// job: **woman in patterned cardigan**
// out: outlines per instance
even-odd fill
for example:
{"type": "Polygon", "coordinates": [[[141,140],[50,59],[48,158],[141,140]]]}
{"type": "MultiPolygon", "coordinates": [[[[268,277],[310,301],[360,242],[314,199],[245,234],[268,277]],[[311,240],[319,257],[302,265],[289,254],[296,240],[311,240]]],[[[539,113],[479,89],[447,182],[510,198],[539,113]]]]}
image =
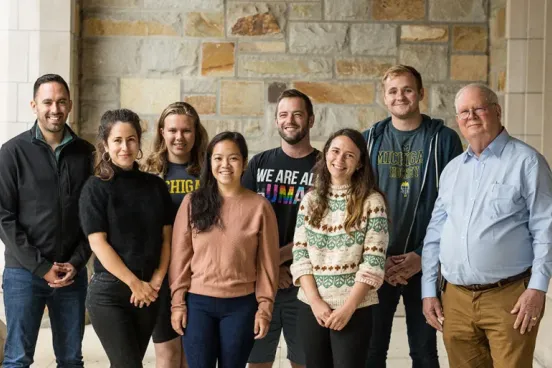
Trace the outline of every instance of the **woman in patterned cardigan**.
{"type": "Polygon", "coordinates": [[[299,312],[298,335],[303,340],[307,367],[327,368],[356,368],[364,366],[370,341],[372,319],[370,306],[378,303],[377,290],[383,283],[385,258],[388,241],[388,223],[384,196],[377,187],[371,167],[364,139],[358,131],[351,129],[342,129],[333,134],[326,143],[321,157],[315,167],[316,180],[314,189],[304,197],[299,211],[294,239],[292,273],[294,283],[301,287],[297,297],[306,304],[299,312]]]}

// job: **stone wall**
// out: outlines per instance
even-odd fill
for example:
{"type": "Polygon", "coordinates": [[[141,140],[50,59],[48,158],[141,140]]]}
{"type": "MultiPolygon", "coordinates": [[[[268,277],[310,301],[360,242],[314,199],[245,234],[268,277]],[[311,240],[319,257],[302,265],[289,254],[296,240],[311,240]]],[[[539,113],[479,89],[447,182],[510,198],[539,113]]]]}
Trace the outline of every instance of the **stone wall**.
{"type": "Polygon", "coordinates": [[[147,129],[146,139],[151,140],[153,127],[160,112],[168,104],[177,100],[189,101],[197,108],[211,136],[225,129],[238,130],[246,136],[252,153],[278,145],[279,140],[274,125],[275,100],[283,89],[294,87],[306,92],[315,103],[316,124],[312,133],[315,144],[320,146],[332,131],[345,126],[364,129],[387,115],[381,100],[380,76],[390,65],[397,63],[411,64],[422,73],[426,88],[423,111],[446,120],[454,128],[453,97],[460,86],[473,81],[491,82],[498,90],[503,89],[505,64],[502,58],[501,41],[504,37],[504,0],[274,0],[269,2],[226,0],[103,0],[83,2],[82,14],[82,40],[80,94],[80,133],[93,140],[101,114],[107,109],[119,107],[131,108],[140,114],[147,129]],[[489,50],[497,63],[489,68],[489,50]]]}

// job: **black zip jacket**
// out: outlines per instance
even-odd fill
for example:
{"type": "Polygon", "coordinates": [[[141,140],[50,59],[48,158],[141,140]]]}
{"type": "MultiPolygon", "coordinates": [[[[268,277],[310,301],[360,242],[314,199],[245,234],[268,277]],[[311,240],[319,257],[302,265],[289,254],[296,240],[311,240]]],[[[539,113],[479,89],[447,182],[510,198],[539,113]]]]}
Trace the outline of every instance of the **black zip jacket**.
{"type": "Polygon", "coordinates": [[[50,270],[54,262],[70,262],[78,271],[85,266],[91,254],[91,250],[80,225],[78,213],[78,201],[82,187],[92,173],[94,146],[80,138],[66,125],[74,139],[61,148],[58,162],[49,145],[36,138],[37,122],[32,128],[3,144],[0,150],[0,238],[5,245],[5,267],[25,268],[41,278],[50,270]]]}

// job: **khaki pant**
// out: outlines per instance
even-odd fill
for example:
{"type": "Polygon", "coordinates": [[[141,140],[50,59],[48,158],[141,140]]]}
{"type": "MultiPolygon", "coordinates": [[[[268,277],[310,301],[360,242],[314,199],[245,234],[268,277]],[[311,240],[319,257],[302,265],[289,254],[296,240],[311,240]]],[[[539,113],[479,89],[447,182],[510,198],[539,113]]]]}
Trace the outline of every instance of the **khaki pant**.
{"type": "Polygon", "coordinates": [[[533,364],[533,357],[538,329],[538,324],[532,328],[531,332],[526,331],[523,335],[517,330],[513,328],[517,315],[510,314],[520,295],[526,290],[528,278],[504,286],[484,291],[473,292],[463,288],[448,283],[445,290],[442,294],[442,303],[445,320],[443,326],[443,337],[451,368],[531,368],[533,364]]]}

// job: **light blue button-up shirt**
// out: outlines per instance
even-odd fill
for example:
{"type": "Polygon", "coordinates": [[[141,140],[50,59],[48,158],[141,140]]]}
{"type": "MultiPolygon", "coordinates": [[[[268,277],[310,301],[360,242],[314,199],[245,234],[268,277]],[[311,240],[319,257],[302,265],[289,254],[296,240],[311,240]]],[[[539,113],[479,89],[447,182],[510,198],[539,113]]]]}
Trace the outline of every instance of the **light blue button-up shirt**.
{"type": "Polygon", "coordinates": [[[532,267],[529,288],[547,291],[552,271],[552,174],[546,160],[534,148],[511,136],[504,129],[478,157],[470,148],[447,165],[442,174],[439,193],[425,237],[422,260],[422,297],[435,297],[437,293],[437,278],[440,261],[442,275],[449,282],[456,285],[488,284],[519,274],[532,267]]]}

